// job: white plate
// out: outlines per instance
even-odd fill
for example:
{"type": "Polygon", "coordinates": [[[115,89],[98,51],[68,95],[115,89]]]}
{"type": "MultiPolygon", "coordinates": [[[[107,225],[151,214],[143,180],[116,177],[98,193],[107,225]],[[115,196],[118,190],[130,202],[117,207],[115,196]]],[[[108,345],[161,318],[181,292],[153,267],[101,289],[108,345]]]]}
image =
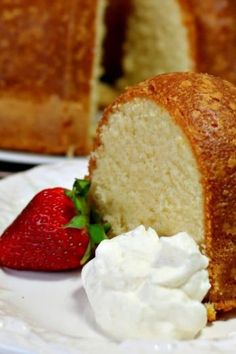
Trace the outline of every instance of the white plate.
{"type": "MultiPolygon", "coordinates": [[[[122,343],[113,342],[102,334],[95,323],[93,315],[82,286],[79,271],[59,273],[20,272],[4,269],[0,271],[0,354],[9,354],[96,354],[175,354],[186,353],[190,354],[205,353],[213,354],[218,353],[235,353],[236,341],[236,313],[230,315],[226,318],[205,328],[197,339],[190,341],[161,342],[157,340],[152,342],[144,341],[126,341],[122,343]]],[[[0,182],[0,234],[15,216],[36,192],[46,187],[61,186],[70,187],[75,177],[83,177],[87,172],[87,162],[84,158],[73,162],[65,162],[58,164],[38,167],[23,173],[8,177],[0,182]]]]}
{"type": "Polygon", "coordinates": [[[68,161],[74,161],[81,160],[81,157],[78,157],[70,158],[66,156],[59,156],[53,155],[39,154],[33,153],[21,152],[6,150],[0,150],[0,161],[11,163],[16,163],[33,165],[42,164],[56,163],[68,161]]]}

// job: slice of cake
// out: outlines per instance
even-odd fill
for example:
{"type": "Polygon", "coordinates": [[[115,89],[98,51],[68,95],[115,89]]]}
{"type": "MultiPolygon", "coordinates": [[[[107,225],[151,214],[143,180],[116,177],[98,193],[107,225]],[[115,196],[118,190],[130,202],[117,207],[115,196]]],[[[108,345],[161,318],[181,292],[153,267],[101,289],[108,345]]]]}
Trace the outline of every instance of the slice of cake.
{"type": "MultiPolygon", "coordinates": [[[[161,73],[180,71],[189,71],[206,72],[223,78],[236,83],[236,2],[231,0],[206,0],[202,1],[196,0],[129,0],[125,2],[118,0],[109,0],[113,5],[108,8],[109,17],[114,19],[113,24],[118,21],[116,16],[117,8],[122,8],[125,14],[128,7],[128,16],[123,47],[123,79],[118,83],[121,87],[136,83],[161,73]]],[[[120,44],[120,31],[117,31],[117,40],[120,44]]],[[[117,56],[117,66],[120,60],[117,56]]],[[[117,25],[118,30],[121,21],[117,25]]],[[[110,41],[114,43],[114,37],[110,41]]]]}
{"type": "Polygon", "coordinates": [[[0,37],[0,148],[23,150],[44,153],[68,153],[85,154],[90,151],[91,138],[90,131],[96,108],[96,87],[99,75],[99,64],[103,27],[104,0],[77,0],[73,1],[59,0],[27,0],[9,1],[1,0],[0,5],[0,22],[1,26],[0,37]]]}
{"type": "Polygon", "coordinates": [[[209,272],[211,283],[211,289],[209,293],[209,302],[213,303],[216,310],[229,310],[236,307],[236,138],[236,89],[232,84],[206,74],[186,73],[173,73],[158,76],[127,90],[106,109],[98,129],[95,147],[90,160],[91,198],[106,221],[111,222],[113,235],[128,231],[141,224],[155,228],[159,235],[171,235],[181,231],[186,231],[191,235],[210,259],[209,272]]]}

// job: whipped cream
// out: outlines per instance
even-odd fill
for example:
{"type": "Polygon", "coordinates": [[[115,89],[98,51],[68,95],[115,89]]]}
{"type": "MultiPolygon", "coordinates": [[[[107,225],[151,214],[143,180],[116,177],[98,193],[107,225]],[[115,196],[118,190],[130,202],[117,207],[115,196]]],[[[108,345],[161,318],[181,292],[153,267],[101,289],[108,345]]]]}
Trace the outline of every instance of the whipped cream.
{"type": "Polygon", "coordinates": [[[82,269],[82,282],[95,315],[96,321],[105,332],[117,340],[141,338],[146,339],[191,339],[207,324],[207,313],[205,307],[201,302],[210,288],[207,269],[209,259],[200,253],[198,246],[192,238],[186,233],[182,232],[170,237],[158,237],[155,231],[151,228],[147,230],[142,225],[131,231],[109,240],[102,241],[96,251],[96,256],[82,269]]]}

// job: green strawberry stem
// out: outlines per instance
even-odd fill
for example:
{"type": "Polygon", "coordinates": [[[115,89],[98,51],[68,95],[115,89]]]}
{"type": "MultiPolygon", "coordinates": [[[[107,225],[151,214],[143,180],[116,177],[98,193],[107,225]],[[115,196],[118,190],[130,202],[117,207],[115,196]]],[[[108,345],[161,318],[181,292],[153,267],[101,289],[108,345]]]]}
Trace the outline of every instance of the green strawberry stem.
{"type": "Polygon", "coordinates": [[[102,222],[102,218],[97,212],[97,211],[91,208],[88,201],[88,195],[91,183],[87,180],[83,179],[76,179],[73,185],[72,190],[65,190],[65,194],[73,201],[77,214],[72,218],[68,224],[63,226],[66,227],[81,229],[85,229],[88,233],[90,240],[87,248],[83,257],[81,261],[81,265],[85,264],[91,257],[94,253],[97,246],[100,242],[108,238],[107,235],[110,229],[110,224],[102,222]]]}

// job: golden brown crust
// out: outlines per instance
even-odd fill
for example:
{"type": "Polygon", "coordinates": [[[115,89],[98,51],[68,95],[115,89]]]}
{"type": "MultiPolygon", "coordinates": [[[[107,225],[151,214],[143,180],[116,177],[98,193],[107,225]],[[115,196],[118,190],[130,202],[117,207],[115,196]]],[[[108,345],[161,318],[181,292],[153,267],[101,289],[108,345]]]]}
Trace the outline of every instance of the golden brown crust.
{"type": "Polygon", "coordinates": [[[190,55],[195,65],[194,71],[198,72],[207,73],[221,77],[235,84],[236,84],[236,2],[231,0],[206,0],[202,1],[196,0],[178,0],[180,6],[182,11],[183,23],[187,28],[190,47],[190,55]]]}
{"type": "Polygon", "coordinates": [[[192,46],[195,46],[195,50],[193,50],[193,54],[196,59],[196,71],[219,76],[236,84],[236,2],[231,0],[206,0],[202,1],[196,0],[178,0],[185,15],[189,12],[188,17],[190,20],[186,23],[188,30],[191,34],[189,38],[192,46]]]}
{"type": "Polygon", "coordinates": [[[21,149],[41,152],[64,153],[72,146],[79,153],[87,153],[90,119],[91,80],[93,67],[96,24],[97,0],[75,0],[67,2],[60,0],[45,1],[19,0],[17,2],[2,0],[0,4],[0,21],[1,25],[0,42],[0,70],[1,74],[0,85],[0,147],[5,148],[21,149]],[[13,115],[10,102],[13,98],[13,115]],[[51,125],[55,126],[55,131],[51,125]]]}
{"type": "Polygon", "coordinates": [[[189,45],[189,56],[190,56],[192,60],[193,66],[191,71],[197,71],[197,61],[198,57],[197,46],[197,34],[196,27],[195,18],[192,6],[189,0],[178,0],[182,15],[182,22],[184,27],[186,28],[188,37],[189,45]]]}
{"type": "Polygon", "coordinates": [[[56,97],[52,97],[41,102],[40,101],[24,100],[1,96],[0,103],[0,147],[5,149],[27,151],[31,152],[61,154],[75,153],[75,149],[81,154],[87,154],[89,150],[89,146],[85,132],[88,117],[80,104],[72,101],[68,102],[61,100],[56,97]],[[77,121],[80,116],[79,124],[77,121]]]}
{"type": "MultiPolygon", "coordinates": [[[[236,88],[230,83],[206,74],[186,73],[176,73],[172,74],[163,74],[129,89],[107,108],[98,128],[94,149],[101,145],[100,134],[103,125],[107,123],[110,114],[122,104],[137,97],[149,99],[168,110],[175,121],[182,129],[190,142],[198,164],[202,179],[205,201],[205,242],[206,252],[210,259],[209,272],[212,286],[209,295],[209,302],[213,303],[216,310],[229,310],[236,307],[236,182],[236,88]]],[[[89,166],[90,176],[96,167],[96,161],[92,156],[89,166]]]]}

